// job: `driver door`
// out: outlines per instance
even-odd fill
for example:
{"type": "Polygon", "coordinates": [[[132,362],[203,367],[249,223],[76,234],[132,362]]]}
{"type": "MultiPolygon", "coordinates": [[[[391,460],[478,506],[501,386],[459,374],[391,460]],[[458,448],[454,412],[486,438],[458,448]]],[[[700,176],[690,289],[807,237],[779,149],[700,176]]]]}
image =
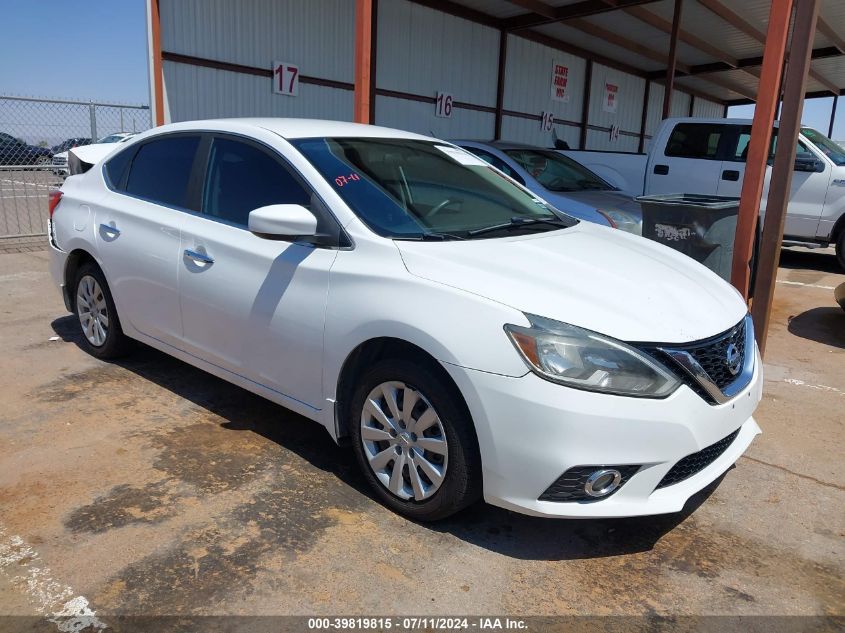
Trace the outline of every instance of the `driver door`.
{"type": "MultiPolygon", "coordinates": [[[[796,158],[818,159],[823,168],[821,172],[794,171],[793,175],[784,227],[784,235],[790,237],[808,238],[815,237],[817,228],[823,208],[823,200],[829,184],[831,170],[825,161],[819,159],[802,140],[798,140],[796,158]]],[[[742,189],[751,130],[750,126],[743,126],[733,142],[723,162],[719,182],[718,195],[740,197],[742,189]]],[[[763,192],[760,205],[761,217],[765,215],[771,175],[771,161],[777,142],[777,136],[773,135],[770,164],[767,168],[763,192]]]]}
{"type": "Polygon", "coordinates": [[[202,188],[201,213],[187,216],[182,226],[179,277],[185,349],[209,362],[314,408],[321,406],[323,328],[329,275],[337,250],[259,237],[247,229],[249,212],[265,205],[289,203],[312,207],[310,191],[274,150],[242,138],[217,135],[210,139],[207,167],[202,188]]]}

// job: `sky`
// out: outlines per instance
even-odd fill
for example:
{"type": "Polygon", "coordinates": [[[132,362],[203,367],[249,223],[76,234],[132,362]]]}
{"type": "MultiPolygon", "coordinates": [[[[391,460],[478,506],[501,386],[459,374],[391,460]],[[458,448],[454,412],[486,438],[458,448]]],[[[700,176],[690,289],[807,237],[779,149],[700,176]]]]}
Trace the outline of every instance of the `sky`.
{"type": "Polygon", "coordinates": [[[114,102],[146,105],[149,101],[146,40],[146,10],[144,0],[0,0],[3,35],[0,40],[0,94],[114,102]]]}
{"type": "MultiPolygon", "coordinates": [[[[833,96],[824,98],[810,99],[805,101],[804,109],[802,115],[802,122],[805,126],[813,128],[827,136],[828,132],[833,96]]],[[[845,98],[840,97],[835,118],[835,124],[832,139],[845,141],[845,98]]],[[[730,106],[728,113],[728,117],[745,118],[753,118],[754,105],[730,106]]]]}
{"type": "MultiPolygon", "coordinates": [[[[101,101],[146,105],[149,101],[146,48],[145,0],[0,0],[0,13],[3,17],[3,36],[0,40],[0,93],[13,95],[101,101]]],[[[802,117],[802,123],[827,134],[832,98],[807,100],[802,117]]],[[[845,99],[840,99],[833,136],[836,140],[845,139],[845,99]]],[[[730,107],[729,116],[750,118],[754,114],[753,105],[730,107]]]]}

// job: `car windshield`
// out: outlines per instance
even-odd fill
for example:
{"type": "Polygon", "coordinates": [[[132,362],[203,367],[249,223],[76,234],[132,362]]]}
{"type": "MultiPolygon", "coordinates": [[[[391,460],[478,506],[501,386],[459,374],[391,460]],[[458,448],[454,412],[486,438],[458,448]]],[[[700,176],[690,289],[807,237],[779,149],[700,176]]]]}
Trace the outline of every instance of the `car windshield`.
{"type": "Polygon", "coordinates": [[[111,134],[100,139],[97,143],[102,144],[115,143],[120,141],[124,138],[123,135],[117,134],[111,134]]]}
{"type": "Polygon", "coordinates": [[[801,133],[815,145],[833,162],[838,166],[845,166],[845,149],[824,135],[814,129],[806,128],[802,128],[801,133]]]}
{"type": "Polygon", "coordinates": [[[515,161],[542,185],[546,189],[556,192],[569,192],[589,190],[614,190],[613,186],[585,167],[573,160],[554,151],[548,150],[518,148],[520,149],[505,149],[504,152],[515,161]]]}
{"type": "Polygon", "coordinates": [[[560,229],[573,225],[578,221],[557,211],[476,156],[448,144],[421,140],[378,138],[310,138],[290,141],[325,178],[338,194],[371,229],[385,237],[412,239],[471,239],[560,229]]]}

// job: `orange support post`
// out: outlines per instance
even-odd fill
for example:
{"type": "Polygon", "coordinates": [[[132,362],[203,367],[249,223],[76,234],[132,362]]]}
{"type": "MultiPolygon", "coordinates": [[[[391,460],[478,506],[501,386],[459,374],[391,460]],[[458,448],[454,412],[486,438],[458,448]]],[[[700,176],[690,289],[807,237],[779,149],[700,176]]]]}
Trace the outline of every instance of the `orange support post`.
{"type": "Polygon", "coordinates": [[[752,314],[760,354],[764,356],[776,280],[778,262],[795,164],[798,136],[800,131],[807,77],[810,69],[812,47],[817,25],[819,0],[802,0],[796,3],[790,48],[790,58],[785,72],[783,103],[783,114],[779,124],[777,150],[774,157],[765,218],[760,244],[752,314]]]}
{"type": "Polygon", "coordinates": [[[150,4],[151,49],[150,53],[152,63],[150,71],[152,74],[152,102],[155,120],[153,122],[156,127],[165,124],[164,107],[164,99],[162,57],[160,26],[160,17],[159,0],[149,0],[150,4]]]}
{"type": "Polygon", "coordinates": [[[372,25],[373,7],[372,0],[356,0],[355,17],[355,57],[354,120],[360,123],[370,123],[371,80],[371,74],[372,36],[372,25]]]}
{"type": "Polygon", "coordinates": [[[779,99],[780,81],[786,50],[793,4],[793,0],[772,0],[756,104],[741,196],[732,266],[731,282],[745,298],[749,297],[750,265],[767,165],[773,124],[779,99]]]}

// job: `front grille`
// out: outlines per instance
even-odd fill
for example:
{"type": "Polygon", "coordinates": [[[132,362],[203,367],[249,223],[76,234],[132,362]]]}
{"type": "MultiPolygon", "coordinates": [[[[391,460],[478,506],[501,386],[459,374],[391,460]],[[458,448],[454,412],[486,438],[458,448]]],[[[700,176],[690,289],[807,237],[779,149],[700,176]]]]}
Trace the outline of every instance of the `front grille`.
{"type": "Polygon", "coordinates": [[[52,159],[52,164],[58,166],[63,166],[67,165],[67,158],[63,157],[54,156],[52,159]]]}
{"type": "Polygon", "coordinates": [[[565,502],[593,502],[600,501],[614,495],[639,469],[640,465],[610,466],[589,465],[573,467],[565,472],[538,498],[542,501],[565,502]],[[585,492],[586,481],[593,472],[602,468],[616,469],[621,475],[620,485],[612,492],[602,497],[592,497],[585,492]]]}
{"type": "Polygon", "coordinates": [[[669,344],[663,345],[651,344],[641,345],[640,349],[674,370],[676,375],[688,386],[706,401],[713,404],[717,403],[695,376],[672,357],[671,353],[677,351],[686,353],[697,363],[717,388],[724,392],[740,375],[745,363],[746,318],[727,331],[709,339],[685,344],[669,344]],[[728,357],[728,348],[732,345],[737,347],[739,371],[735,374],[731,372],[728,357]]]}
{"type": "Polygon", "coordinates": [[[658,489],[678,483],[696,474],[714,462],[729,447],[739,434],[739,428],[726,437],[700,451],[687,456],[682,459],[673,466],[656,487],[658,489]]]}
{"type": "Polygon", "coordinates": [[[744,361],[745,351],[745,319],[736,326],[715,340],[698,346],[686,348],[693,356],[716,385],[723,390],[736,379],[736,374],[731,373],[727,359],[727,348],[732,344],[736,346],[739,352],[741,368],[744,361]]]}

